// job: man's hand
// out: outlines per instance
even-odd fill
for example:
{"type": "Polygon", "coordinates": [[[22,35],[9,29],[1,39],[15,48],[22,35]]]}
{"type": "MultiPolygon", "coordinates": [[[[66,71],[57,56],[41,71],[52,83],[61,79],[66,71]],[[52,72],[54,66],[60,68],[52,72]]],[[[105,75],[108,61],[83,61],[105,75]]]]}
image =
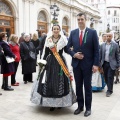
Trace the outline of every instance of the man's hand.
{"type": "Polygon", "coordinates": [[[98,70],[98,66],[93,65],[92,69],[93,73],[97,72],[98,70]]]}
{"type": "Polygon", "coordinates": [[[98,68],[100,73],[104,73],[103,68],[98,68]]]}
{"type": "Polygon", "coordinates": [[[2,53],[5,53],[3,52],[5,51],[1,50],[2,53]]]}
{"type": "Polygon", "coordinates": [[[81,60],[85,57],[84,56],[81,52],[76,52],[78,53],[75,53],[73,57],[81,60]]]}

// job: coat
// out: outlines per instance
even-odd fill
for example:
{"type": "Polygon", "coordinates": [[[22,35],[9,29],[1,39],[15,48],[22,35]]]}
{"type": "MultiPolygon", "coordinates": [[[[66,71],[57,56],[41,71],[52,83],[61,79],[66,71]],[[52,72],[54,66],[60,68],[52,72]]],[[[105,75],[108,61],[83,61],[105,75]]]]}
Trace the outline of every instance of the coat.
{"type": "MultiPolygon", "coordinates": [[[[111,69],[114,70],[120,67],[120,60],[119,51],[119,47],[117,43],[113,41],[111,41],[111,44],[109,56],[109,61],[111,69]]],[[[106,43],[104,42],[100,47],[100,65],[102,66],[105,60],[105,53],[106,43]]]]}
{"type": "Polygon", "coordinates": [[[20,47],[20,53],[22,65],[22,74],[29,74],[35,72],[36,72],[36,60],[31,59],[29,53],[31,51],[35,53],[35,48],[32,42],[27,42],[23,41],[25,42],[21,42],[20,47]]]}
{"type": "Polygon", "coordinates": [[[1,60],[3,56],[2,47],[0,45],[0,66],[1,64],[1,60]]]}
{"type": "Polygon", "coordinates": [[[18,44],[14,44],[14,46],[11,42],[9,45],[12,51],[16,56],[15,62],[19,62],[20,60],[20,49],[18,44]]]}
{"type": "Polygon", "coordinates": [[[36,41],[32,39],[31,41],[33,44],[36,50],[36,54],[39,54],[39,49],[38,51],[39,45],[39,39],[36,40],[36,41]]]}
{"type": "Polygon", "coordinates": [[[99,66],[99,48],[98,37],[96,31],[89,28],[86,28],[82,43],[81,47],[79,41],[79,29],[76,29],[72,31],[71,32],[68,42],[67,46],[68,52],[72,57],[72,65],[75,69],[77,67],[80,62],[80,64],[82,69],[85,69],[92,68],[93,65],[98,66],[99,66]],[[78,59],[73,57],[75,53],[77,53],[78,52],[82,52],[84,56],[85,57],[81,60],[78,59]],[[73,49],[71,50],[70,48],[72,47],[73,49]]]}
{"type": "Polygon", "coordinates": [[[11,63],[7,63],[6,58],[5,60],[5,56],[7,56],[15,58],[15,56],[12,52],[9,45],[8,46],[7,42],[5,42],[2,40],[1,39],[0,44],[3,49],[4,53],[4,55],[1,60],[2,65],[1,68],[1,73],[3,74],[7,74],[14,73],[15,72],[14,63],[13,62],[11,63]]]}

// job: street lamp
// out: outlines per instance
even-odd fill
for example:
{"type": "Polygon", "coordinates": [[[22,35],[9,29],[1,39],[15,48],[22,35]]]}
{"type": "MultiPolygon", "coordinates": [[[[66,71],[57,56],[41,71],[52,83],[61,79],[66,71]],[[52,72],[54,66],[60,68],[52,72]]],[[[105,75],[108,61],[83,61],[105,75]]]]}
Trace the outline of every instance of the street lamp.
{"type": "Polygon", "coordinates": [[[108,22],[107,27],[107,32],[110,32],[110,24],[108,22]]]}
{"type": "Polygon", "coordinates": [[[54,25],[56,21],[57,23],[57,19],[59,18],[57,18],[59,14],[60,9],[59,8],[54,2],[54,5],[51,5],[50,8],[50,12],[53,16],[52,24],[53,23],[54,25]]]}
{"type": "Polygon", "coordinates": [[[118,39],[120,39],[120,34],[118,29],[118,39]]]}
{"type": "Polygon", "coordinates": [[[95,29],[93,28],[94,22],[94,18],[90,18],[91,23],[90,24],[90,28],[95,29]]]}

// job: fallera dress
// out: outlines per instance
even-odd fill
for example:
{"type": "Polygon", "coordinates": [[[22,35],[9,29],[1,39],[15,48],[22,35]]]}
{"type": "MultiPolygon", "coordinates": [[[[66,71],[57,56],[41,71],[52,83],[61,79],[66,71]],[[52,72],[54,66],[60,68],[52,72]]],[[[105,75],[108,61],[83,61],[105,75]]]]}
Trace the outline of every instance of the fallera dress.
{"type": "MultiPolygon", "coordinates": [[[[44,66],[42,70],[40,68],[39,70],[38,77],[36,81],[34,83],[33,88],[32,86],[31,99],[32,103],[34,103],[41,106],[48,107],[65,107],[72,106],[76,101],[76,97],[73,90],[72,86],[69,79],[65,74],[57,60],[52,52],[49,47],[49,42],[46,42],[44,55],[43,59],[46,60],[47,64],[44,66]]],[[[66,64],[66,60],[64,56],[63,55],[63,51],[67,52],[66,49],[67,40],[63,37],[61,36],[57,43],[51,43],[54,44],[57,46],[57,50],[64,63],[66,64]]]]}

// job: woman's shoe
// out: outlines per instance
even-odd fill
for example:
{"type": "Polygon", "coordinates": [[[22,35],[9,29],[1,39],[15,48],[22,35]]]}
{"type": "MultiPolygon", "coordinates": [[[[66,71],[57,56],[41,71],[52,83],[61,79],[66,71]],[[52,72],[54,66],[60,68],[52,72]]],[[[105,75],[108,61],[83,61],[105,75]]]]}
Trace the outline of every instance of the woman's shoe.
{"type": "Polygon", "coordinates": [[[32,81],[27,81],[32,83],[34,82],[32,81]]]}
{"type": "Polygon", "coordinates": [[[119,79],[116,79],[114,83],[116,84],[119,83],[119,79]]]}
{"type": "Polygon", "coordinates": [[[19,82],[14,83],[17,84],[19,85],[19,82]]]}
{"type": "Polygon", "coordinates": [[[27,84],[27,81],[24,81],[24,84],[27,84]]]}
{"type": "MultiPolygon", "coordinates": [[[[4,86],[2,84],[1,89],[4,89],[4,86]]],[[[11,86],[7,86],[10,88],[11,88],[11,86]]]]}
{"type": "Polygon", "coordinates": [[[4,90],[7,91],[13,91],[14,89],[9,87],[5,87],[4,90]]]}
{"type": "Polygon", "coordinates": [[[51,107],[50,110],[50,111],[54,111],[55,109],[55,107],[51,107]]]}
{"type": "Polygon", "coordinates": [[[18,84],[14,83],[16,84],[11,84],[11,86],[19,86],[19,84],[18,84]]]}
{"type": "Polygon", "coordinates": [[[113,82],[116,84],[117,84],[117,81],[113,82]]]}

